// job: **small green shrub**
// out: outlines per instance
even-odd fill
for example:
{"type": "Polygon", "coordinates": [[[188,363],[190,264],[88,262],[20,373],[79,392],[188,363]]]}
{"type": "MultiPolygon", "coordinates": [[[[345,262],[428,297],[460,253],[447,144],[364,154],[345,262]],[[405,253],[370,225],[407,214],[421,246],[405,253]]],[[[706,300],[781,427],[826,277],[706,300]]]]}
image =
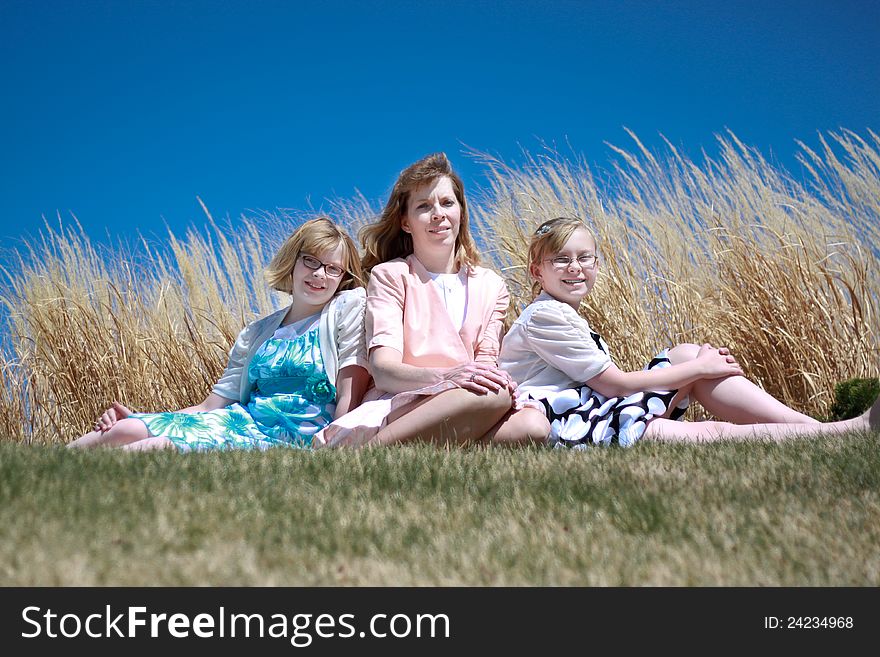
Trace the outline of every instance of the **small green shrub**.
{"type": "Polygon", "coordinates": [[[869,408],[880,393],[880,379],[874,378],[854,378],[838,383],[835,387],[835,399],[831,409],[831,421],[850,419],[859,415],[869,408]]]}

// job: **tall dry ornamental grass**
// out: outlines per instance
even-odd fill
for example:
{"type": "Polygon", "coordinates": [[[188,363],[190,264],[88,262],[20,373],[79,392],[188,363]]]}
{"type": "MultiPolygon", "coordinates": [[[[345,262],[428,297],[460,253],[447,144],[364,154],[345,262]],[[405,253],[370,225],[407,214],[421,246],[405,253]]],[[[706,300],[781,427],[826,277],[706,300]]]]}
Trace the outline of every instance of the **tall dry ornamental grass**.
{"type": "MultiPolygon", "coordinates": [[[[508,277],[516,311],[530,300],[525,258],[528,235],[540,221],[565,213],[586,217],[597,234],[602,258],[600,277],[584,309],[593,326],[604,335],[621,367],[639,368],[660,348],[684,341],[707,341],[732,347],[749,376],[790,405],[821,416],[828,411],[835,382],[855,376],[875,376],[880,372],[877,251],[880,222],[880,138],[844,132],[821,138],[818,151],[802,145],[803,180],[797,180],[730,135],[720,138],[720,155],[695,163],[669,145],[663,156],[648,151],[635,136],[634,152],[611,146],[618,157],[607,180],[599,180],[583,161],[550,151],[526,156],[523,166],[514,167],[482,154],[490,185],[479,194],[471,192],[474,221],[487,262],[508,277]]],[[[262,281],[262,269],[294,224],[284,218],[240,219],[231,230],[220,230],[209,217],[209,233],[190,232],[182,239],[169,234],[169,249],[156,249],[144,240],[136,249],[98,250],[79,229],[48,230],[7,272],[2,298],[8,317],[8,339],[0,366],[0,440],[65,442],[85,431],[107,404],[116,398],[142,411],[178,408],[201,400],[222,370],[231,341],[246,322],[278,305],[262,281]]],[[[361,196],[331,203],[333,217],[353,228],[365,224],[378,210],[361,196]]]]}

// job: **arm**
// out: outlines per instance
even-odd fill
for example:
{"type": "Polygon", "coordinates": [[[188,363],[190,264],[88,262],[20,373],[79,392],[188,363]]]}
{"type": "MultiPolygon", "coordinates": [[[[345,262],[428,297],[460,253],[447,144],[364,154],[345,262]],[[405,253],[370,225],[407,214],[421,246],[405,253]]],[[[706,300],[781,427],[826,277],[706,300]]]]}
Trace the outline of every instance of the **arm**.
{"type": "Polygon", "coordinates": [[[723,350],[715,349],[706,343],[700,350],[696,358],[685,362],[658,369],[624,372],[612,364],[600,374],[586,381],[587,385],[606,397],[625,396],[647,390],[660,390],[679,389],[701,379],[714,379],[743,373],[735,359],[723,350]]]}
{"type": "Polygon", "coordinates": [[[497,391],[509,378],[497,369],[494,359],[487,363],[470,362],[451,368],[432,368],[409,365],[403,362],[405,289],[399,273],[395,273],[393,269],[379,265],[373,269],[367,290],[366,311],[366,334],[369,356],[370,370],[378,388],[387,392],[396,393],[418,389],[448,380],[463,388],[482,394],[488,391],[497,391]]]}
{"type": "Polygon", "coordinates": [[[447,368],[431,368],[408,365],[402,362],[402,354],[394,348],[381,346],[374,348],[370,354],[370,367],[378,388],[387,392],[397,393],[437,384],[442,381],[447,368]]]}
{"type": "Polygon", "coordinates": [[[460,387],[479,394],[497,391],[511,383],[508,375],[493,364],[473,361],[451,368],[432,368],[408,365],[402,362],[402,354],[391,347],[375,347],[370,354],[370,367],[378,388],[387,392],[396,393],[427,387],[445,381],[450,381],[460,387]]]}
{"type": "Polygon", "coordinates": [[[362,367],[353,365],[342,368],[337,376],[336,387],[337,392],[336,409],[334,415],[335,420],[359,406],[368,387],[371,375],[362,367]]]}
{"type": "Polygon", "coordinates": [[[677,389],[703,378],[717,378],[743,373],[727,349],[717,350],[706,344],[701,348],[696,358],[664,368],[645,371],[624,372],[618,368],[592,338],[588,323],[571,308],[564,304],[550,303],[537,306],[525,326],[529,346],[545,361],[568,376],[572,381],[584,383],[603,395],[609,397],[624,396],[651,389],[677,389]]]}
{"type": "Polygon", "coordinates": [[[502,280],[495,299],[494,307],[488,323],[474,351],[476,361],[497,364],[505,319],[509,308],[510,300],[509,293],[506,285],[502,280]]]}
{"type": "Polygon", "coordinates": [[[360,405],[370,382],[366,352],[365,331],[365,292],[362,287],[342,293],[337,301],[332,330],[336,341],[337,362],[338,367],[335,385],[337,393],[334,420],[349,412],[360,405]]]}
{"type": "Polygon", "coordinates": [[[234,402],[235,400],[224,397],[212,392],[200,403],[192,406],[181,409],[175,412],[184,413],[192,413],[205,412],[224,408],[234,402]]]}

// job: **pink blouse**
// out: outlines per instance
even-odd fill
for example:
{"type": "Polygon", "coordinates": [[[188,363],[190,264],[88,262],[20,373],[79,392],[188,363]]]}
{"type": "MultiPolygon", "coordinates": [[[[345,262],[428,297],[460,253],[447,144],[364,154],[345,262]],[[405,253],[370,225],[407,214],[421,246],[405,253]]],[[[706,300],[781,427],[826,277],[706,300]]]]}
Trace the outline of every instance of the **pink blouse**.
{"type": "Polygon", "coordinates": [[[373,267],[367,290],[365,327],[368,351],[377,346],[391,347],[402,354],[402,362],[410,365],[432,367],[451,367],[473,360],[497,364],[504,318],[509,305],[509,294],[502,278],[492,271],[481,267],[472,267],[467,278],[467,310],[461,331],[456,330],[445,308],[440,294],[429,273],[413,254],[404,259],[396,259],[373,267]]]}

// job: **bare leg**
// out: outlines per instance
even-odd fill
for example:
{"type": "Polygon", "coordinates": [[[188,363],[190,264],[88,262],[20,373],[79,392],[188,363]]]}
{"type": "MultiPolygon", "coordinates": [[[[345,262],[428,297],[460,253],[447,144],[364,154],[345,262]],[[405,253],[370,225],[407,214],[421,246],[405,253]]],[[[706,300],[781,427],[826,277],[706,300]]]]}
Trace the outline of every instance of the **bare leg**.
{"type": "Polygon", "coordinates": [[[513,446],[533,444],[546,444],[551,429],[549,422],[543,413],[533,408],[522,408],[524,409],[509,412],[495,425],[489,430],[483,440],[495,445],[513,446]]]}
{"type": "Polygon", "coordinates": [[[174,445],[169,439],[162,437],[149,437],[144,439],[140,440],[121,446],[121,449],[128,451],[148,451],[166,449],[174,449],[174,445]]]}
{"type": "MultiPolygon", "coordinates": [[[[701,380],[695,382],[681,391],[697,400],[711,414],[727,422],[738,424],[775,423],[796,424],[818,424],[817,420],[790,408],[744,377],[740,376],[731,376],[723,379],[701,380]]],[[[669,351],[670,362],[674,365],[696,358],[700,346],[693,344],[680,344],[669,351]]]]}
{"type": "Polygon", "coordinates": [[[67,448],[87,448],[101,446],[109,446],[116,447],[129,444],[150,437],[148,429],[142,421],[133,418],[121,419],[106,432],[93,431],[68,444],[67,448]]]}
{"type": "Polygon", "coordinates": [[[661,418],[655,419],[649,423],[643,439],[672,442],[712,442],[718,440],[734,440],[738,441],[765,440],[780,441],[797,437],[809,438],[813,437],[837,435],[854,431],[878,430],[880,421],[880,398],[872,408],[861,416],[848,420],[830,423],[789,424],[775,423],[762,423],[741,425],[724,422],[682,422],[661,418]]]}
{"type": "Polygon", "coordinates": [[[88,448],[102,445],[104,440],[105,432],[95,430],[88,433],[66,444],[66,448],[88,448]]]}
{"type": "Polygon", "coordinates": [[[415,440],[440,444],[467,444],[482,437],[510,410],[512,401],[508,390],[481,395],[462,389],[455,389],[440,393],[421,402],[399,410],[389,417],[388,422],[368,444],[372,446],[409,442],[415,440]]]}

